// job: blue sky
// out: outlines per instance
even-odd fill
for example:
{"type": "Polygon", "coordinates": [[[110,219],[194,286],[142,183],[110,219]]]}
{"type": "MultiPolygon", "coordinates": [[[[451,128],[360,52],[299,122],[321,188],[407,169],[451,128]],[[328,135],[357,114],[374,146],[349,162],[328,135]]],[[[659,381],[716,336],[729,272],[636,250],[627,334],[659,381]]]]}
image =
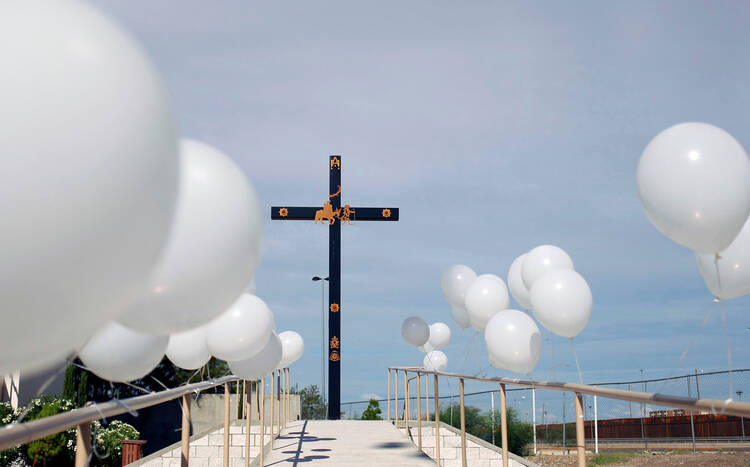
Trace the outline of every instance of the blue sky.
{"type": "MultiPolygon", "coordinates": [[[[411,314],[450,324],[455,336],[446,350],[451,371],[505,375],[499,370],[488,369],[482,339],[453,325],[439,286],[442,270],[457,262],[505,277],[513,258],[539,244],[552,243],[566,249],[593,290],[595,312],[576,343],[586,383],[652,376],[728,366],[718,309],[701,331],[701,321],[712,304],[691,252],[670,242],[651,226],[639,204],[634,174],[641,151],[653,136],[670,125],[685,121],[705,121],[724,128],[750,148],[750,58],[747,2],[646,1],[610,2],[361,2],[127,1],[95,0],[145,47],[163,76],[183,135],[216,146],[238,162],[255,184],[266,213],[264,257],[257,275],[258,293],[274,310],[278,330],[297,329],[306,340],[306,354],[292,369],[300,384],[320,383],[320,287],[309,278],[327,272],[327,228],[303,222],[270,222],[270,205],[321,205],[327,196],[327,155],[343,154],[343,202],[355,205],[399,205],[400,223],[362,223],[343,229],[342,296],[343,401],[384,393],[387,364],[418,364],[422,355],[400,339],[400,322],[411,314]],[[691,339],[695,345],[678,365],[678,359],[691,339]]],[[[547,340],[534,378],[577,380],[571,345],[557,337],[553,347],[547,340]]],[[[747,297],[725,303],[735,368],[749,367],[747,297]]]]}

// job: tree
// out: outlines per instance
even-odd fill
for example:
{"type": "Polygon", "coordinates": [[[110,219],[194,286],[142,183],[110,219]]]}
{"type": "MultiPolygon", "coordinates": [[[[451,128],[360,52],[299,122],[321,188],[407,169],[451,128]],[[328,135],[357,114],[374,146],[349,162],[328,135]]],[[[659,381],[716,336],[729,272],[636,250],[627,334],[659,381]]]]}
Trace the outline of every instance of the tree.
{"type": "Polygon", "coordinates": [[[382,420],[382,417],[380,415],[382,412],[379,406],[378,401],[374,399],[370,399],[368,407],[364,411],[361,416],[361,420],[382,420]]]}
{"type": "Polygon", "coordinates": [[[294,387],[291,392],[299,394],[300,398],[301,412],[301,418],[306,420],[319,419],[325,419],[327,408],[323,398],[319,391],[317,385],[310,385],[299,391],[298,386],[294,387]]]}
{"type": "MultiPolygon", "coordinates": [[[[508,447],[509,451],[521,456],[528,456],[528,446],[533,439],[533,429],[531,425],[520,420],[516,412],[512,407],[508,407],[506,414],[508,429],[508,447]]],[[[465,422],[466,432],[478,437],[488,442],[492,442],[492,424],[490,411],[482,412],[479,408],[471,406],[465,406],[465,422]]],[[[499,414],[495,415],[495,444],[501,446],[501,431],[499,414]]],[[[453,405],[454,414],[452,426],[460,429],[460,405],[453,405]]],[[[451,425],[450,406],[441,410],[440,421],[451,425]]]]}

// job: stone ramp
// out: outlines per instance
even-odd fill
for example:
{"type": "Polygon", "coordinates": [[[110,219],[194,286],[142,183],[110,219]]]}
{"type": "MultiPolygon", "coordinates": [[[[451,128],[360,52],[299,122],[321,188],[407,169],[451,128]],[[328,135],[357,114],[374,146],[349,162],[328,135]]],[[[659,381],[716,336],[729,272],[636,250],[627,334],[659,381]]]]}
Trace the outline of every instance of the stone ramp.
{"type": "Polygon", "coordinates": [[[386,421],[358,421],[352,420],[316,421],[295,421],[282,431],[282,435],[274,441],[274,449],[265,458],[264,467],[305,466],[309,465],[394,467],[399,466],[434,466],[435,462],[424,454],[419,452],[413,443],[386,421]]]}

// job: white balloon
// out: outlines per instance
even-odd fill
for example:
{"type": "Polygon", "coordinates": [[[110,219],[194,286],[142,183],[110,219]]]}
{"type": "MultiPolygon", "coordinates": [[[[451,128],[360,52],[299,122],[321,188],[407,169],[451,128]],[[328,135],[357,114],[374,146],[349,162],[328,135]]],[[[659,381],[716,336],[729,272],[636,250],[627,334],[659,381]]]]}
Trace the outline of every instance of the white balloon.
{"type": "Polygon", "coordinates": [[[246,176],[234,162],[216,149],[191,140],[181,140],[181,176],[178,203],[171,233],[160,260],[151,278],[151,284],[132,305],[125,310],[119,321],[135,329],[155,334],[176,332],[193,328],[209,321],[224,312],[240,295],[251,280],[259,262],[262,239],[262,215],[256,195],[246,176]]]}
{"type": "Polygon", "coordinates": [[[433,350],[426,354],[423,360],[423,366],[426,370],[431,371],[444,372],[447,368],[448,361],[446,355],[442,351],[438,350],[433,350]]]}
{"type": "Polygon", "coordinates": [[[174,120],[160,78],[141,48],[120,28],[99,11],[83,2],[50,2],[42,0],[0,1],[0,55],[5,65],[0,75],[0,152],[4,162],[0,178],[0,302],[0,374],[38,365],[82,347],[90,335],[116,316],[121,304],[143,287],[168,234],[176,200],[179,166],[174,120]]]}
{"type": "Polygon", "coordinates": [[[470,327],[471,325],[469,314],[463,306],[451,305],[451,316],[458,326],[464,329],[470,327]]]}
{"type": "Polygon", "coordinates": [[[448,302],[455,306],[463,307],[465,299],[464,294],[473,281],[477,278],[477,274],[470,268],[464,265],[454,265],[449,268],[443,273],[441,281],[441,288],[444,295],[448,302]]]}
{"type": "Polygon", "coordinates": [[[261,351],[268,341],[274,329],[274,319],[272,313],[263,300],[254,295],[248,294],[242,294],[229,309],[212,321],[206,327],[206,342],[209,350],[217,358],[229,361],[237,361],[249,358],[261,351]]]}
{"type": "Polygon", "coordinates": [[[533,314],[542,325],[553,333],[565,337],[571,338],[579,334],[585,327],[589,320],[592,310],[592,293],[585,279],[575,271],[567,269],[559,269],[548,272],[535,282],[531,290],[531,298],[533,314]]]}
{"type": "Polygon", "coordinates": [[[166,351],[166,355],[173,364],[180,368],[190,370],[195,370],[204,366],[211,359],[211,353],[208,348],[206,342],[206,334],[205,327],[201,326],[190,330],[170,335],[168,345],[166,351]]]}
{"type": "Polygon", "coordinates": [[[522,274],[522,267],[527,254],[525,253],[515,259],[511,265],[508,274],[507,283],[511,294],[518,304],[523,308],[527,310],[531,309],[530,297],[530,293],[523,281],[522,274]]]}
{"type": "Polygon", "coordinates": [[[466,292],[466,306],[472,325],[477,331],[482,332],[486,325],[493,315],[509,307],[509,297],[507,288],[503,280],[497,276],[492,274],[482,274],[473,282],[466,292]]]}
{"type": "Polygon", "coordinates": [[[282,342],[277,334],[273,332],[267,343],[261,351],[251,358],[239,361],[232,361],[228,362],[229,367],[233,374],[247,380],[253,381],[261,379],[276,369],[280,365],[282,358],[282,342]]]}
{"type": "Polygon", "coordinates": [[[80,359],[87,368],[102,379],[115,382],[129,382],[145,376],[153,370],[163,358],[169,340],[169,336],[154,336],[129,329],[116,322],[112,322],[96,332],[78,354],[80,359]]]}
{"type": "Polygon", "coordinates": [[[700,253],[715,253],[726,249],[741,230],[750,212],[750,161],[741,145],[730,134],[717,127],[706,123],[690,122],[675,125],[659,133],[644,150],[637,169],[637,181],[641,202],[649,219],[659,231],[675,242],[700,253]]]}
{"type": "Polygon", "coordinates": [[[557,269],[564,269],[573,270],[574,266],[572,261],[568,254],[562,249],[553,245],[541,245],[531,250],[524,259],[521,270],[523,282],[529,292],[530,292],[536,280],[543,276],[546,272],[557,269]]]}
{"type": "Polygon", "coordinates": [[[283,353],[281,361],[278,366],[280,368],[285,368],[287,367],[299,359],[304,354],[304,341],[300,334],[294,331],[285,331],[279,334],[282,345],[282,353],[283,353]]]}
{"type": "Polygon", "coordinates": [[[429,325],[429,335],[428,344],[434,349],[440,349],[445,347],[450,343],[451,333],[449,326],[441,322],[437,322],[429,325]]]}
{"type": "Polygon", "coordinates": [[[424,344],[424,345],[417,347],[419,351],[423,353],[427,353],[433,350],[435,350],[434,349],[429,342],[429,341],[424,344]]]}
{"type": "Polygon", "coordinates": [[[495,367],[525,374],[530,373],[536,366],[541,354],[541,333],[534,320],[525,313],[517,310],[508,309],[496,314],[487,324],[484,336],[491,363],[495,367]]]}
{"type": "Polygon", "coordinates": [[[402,323],[401,332],[403,338],[411,345],[418,347],[423,345],[429,340],[429,326],[422,318],[416,317],[409,317],[402,323]]]}
{"type": "Polygon", "coordinates": [[[707,286],[713,295],[722,299],[730,299],[739,297],[750,293],[750,220],[748,220],[741,231],[728,248],[720,253],[718,261],[718,278],[715,255],[696,253],[697,260],[700,272],[707,286]]]}

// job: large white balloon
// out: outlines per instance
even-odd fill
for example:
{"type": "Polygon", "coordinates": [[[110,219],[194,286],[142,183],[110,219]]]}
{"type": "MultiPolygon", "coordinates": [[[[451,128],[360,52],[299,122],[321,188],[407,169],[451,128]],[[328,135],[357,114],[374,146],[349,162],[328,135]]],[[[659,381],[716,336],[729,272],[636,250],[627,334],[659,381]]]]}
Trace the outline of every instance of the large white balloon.
{"type": "Polygon", "coordinates": [[[523,261],[521,269],[523,282],[529,292],[536,280],[543,276],[546,272],[557,269],[566,269],[573,270],[574,266],[572,261],[568,254],[562,249],[553,245],[542,245],[533,249],[528,253],[523,261]]]}
{"type": "Polygon", "coordinates": [[[429,326],[422,318],[416,317],[409,317],[402,323],[401,332],[403,338],[411,345],[418,347],[423,345],[429,340],[429,326]]]}
{"type": "Polygon", "coordinates": [[[440,349],[445,347],[450,343],[451,333],[449,326],[441,322],[437,322],[429,325],[429,335],[428,344],[434,349],[440,349]]]}
{"type": "Polygon", "coordinates": [[[208,348],[214,356],[222,360],[233,361],[243,360],[251,357],[261,351],[268,341],[274,328],[274,319],[272,313],[263,300],[254,295],[248,294],[242,294],[229,309],[212,321],[206,327],[206,341],[208,348]]]}
{"type": "Polygon", "coordinates": [[[717,253],[727,248],[745,223],[750,212],[750,161],[741,145],[729,134],[720,128],[706,123],[690,122],[675,125],[659,133],[644,150],[637,169],[637,183],[641,201],[647,216],[658,230],[675,242],[700,253],[717,253]]]}
{"type": "Polygon", "coordinates": [[[280,368],[288,367],[302,356],[304,352],[304,341],[300,334],[294,331],[283,331],[279,336],[282,346],[282,358],[278,366],[280,368]]]}
{"type": "Polygon", "coordinates": [[[447,369],[448,360],[446,355],[442,351],[438,350],[432,350],[426,354],[423,360],[423,366],[426,370],[430,371],[434,371],[443,372],[447,369]]]}
{"type": "Polygon", "coordinates": [[[451,316],[458,326],[463,329],[467,328],[471,326],[470,317],[464,306],[452,305],[451,308],[451,316]]]}
{"type": "Polygon", "coordinates": [[[533,314],[542,325],[553,333],[565,337],[571,338],[579,334],[585,327],[589,320],[592,310],[592,293],[585,279],[575,271],[567,269],[559,269],[548,272],[535,282],[531,290],[531,298],[533,314]]]}
{"type": "Polygon", "coordinates": [[[190,140],[182,140],[181,145],[181,174],[178,204],[171,233],[160,260],[151,278],[151,284],[135,302],[125,310],[119,320],[132,328],[155,334],[176,332],[193,328],[209,321],[223,312],[238,298],[251,280],[259,262],[262,239],[262,217],[259,203],[253,189],[244,173],[232,160],[212,147],[190,140]]]}
{"type": "Polygon", "coordinates": [[[129,382],[145,376],[153,370],[163,358],[169,340],[169,336],[155,336],[134,331],[116,322],[111,322],[93,335],[79,353],[79,358],[88,369],[102,379],[115,382],[129,382]]]}
{"type": "Polygon", "coordinates": [[[522,266],[527,255],[525,252],[514,260],[509,269],[507,283],[511,294],[518,304],[523,308],[527,310],[531,309],[530,297],[530,293],[523,281],[522,274],[522,266]]]}
{"type": "Polygon", "coordinates": [[[507,288],[503,280],[497,276],[492,274],[482,274],[473,282],[466,292],[466,306],[472,325],[477,331],[482,332],[490,319],[494,314],[509,308],[509,297],[507,288]]]}
{"type": "Polygon", "coordinates": [[[166,355],[173,364],[183,369],[194,370],[202,367],[211,359],[211,353],[207,347],[205,327],[202,326],[194,329],[170,335],[168,345],[166,351],[166,355]]]}
{"type": "Polygon", "coordinates": [[[236,375],[244,379],[253,381],[261,379],[276,369],[280,364],[282,360],[282,343],[278,335],[274,332],[262,350],[257,354],[251,358],[239,361],[232,361],[228,362],[230,370],[236,375]]]}
{"type": "Polygon", "coordinates": [[[530,373],[535,367],[541,355],[541,333],[533,319],[525,313],[517,310],[508,309],[496,314],[487,324],[484,336],[491,363],[495,367],[525,374],[530,373]]]}
{"type": "Polygon", "coordinates": [[[741,231],[728,248],[719,254],[718,265],[718,277],[716,258],[714,254],[706,254],[696,253],[697,260],[700,272],[708,288],[714,296],[724,299],[736,298],[750,293],[750,220],[748,220],[741,231]]]}
{"type": "Polygon", "coordinates": [[[0,321],[0,375],[65,355],[82,346],[90,335],[116,316],[117,311],[144,285],[168,234],[176,200],[179,166],[175,128],[167,98],[154,67],[137,44],[102,13],[83,2],[50,2],[42,0],[0,1],[0,55],[5,65],[0,73],[0,151],[3,161],[0,177],[0,321]]]}
{"type": "Polygon", "coordinates": [[[448,302],[455,306],[463,307],[465,299],[464,296],[466,291],[473,281],[477,278],[477,274],[470,268],[464,265],[454,265],[449,268],[443,273],[441,281],[441,288],[444,295],[448,302]]]}

